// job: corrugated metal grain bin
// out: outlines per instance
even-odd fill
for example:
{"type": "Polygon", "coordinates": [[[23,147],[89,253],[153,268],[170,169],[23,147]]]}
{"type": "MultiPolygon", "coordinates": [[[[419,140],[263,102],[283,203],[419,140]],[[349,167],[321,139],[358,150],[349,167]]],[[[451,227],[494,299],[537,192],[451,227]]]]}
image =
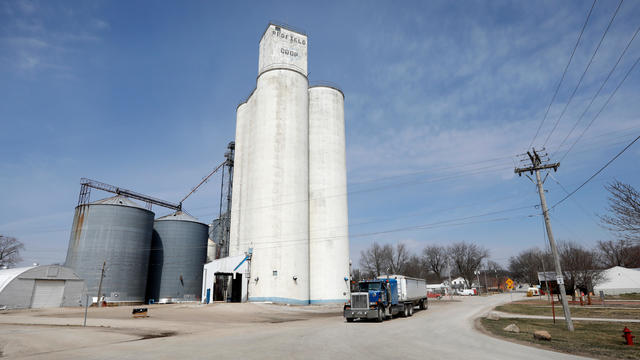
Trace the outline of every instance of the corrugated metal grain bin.
{"type": "Polygon", "coordinates": [[[207,255],[208,230],[209,226],[200,222],[195,218],[183,212],[179,212],[156,219],[153,233],[150,260],[147,299],[150,301],[164,303],[169,302],[192,301],[200,300],[202,284],[202,271],[207,255]]]}
{"type": "Polygon", "coordinates": [[[103,262],[107,263],[101,291],[109,302],[144,302],[145,296],[154,213],[123,196],[116,196],[87,204],[80,205],[76,208],[65,265],[71,268],[85,281],[89,294],[97,296],[103,262]]]}

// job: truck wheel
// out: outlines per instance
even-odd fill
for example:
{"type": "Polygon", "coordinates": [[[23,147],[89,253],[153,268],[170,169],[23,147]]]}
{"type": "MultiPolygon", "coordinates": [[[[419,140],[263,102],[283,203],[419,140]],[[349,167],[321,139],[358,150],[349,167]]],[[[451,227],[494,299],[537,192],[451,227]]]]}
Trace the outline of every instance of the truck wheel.
{"type": "Polygon", "coordinates": [[[354,321],[354,318],[346,318],[346,321],[350,323],[354,321]]]}
{"type": "Polygon", "coordinates": [[[413,314],[413,306],[414,308],[413,304],[410,304],[409,307],[409,314],[407,315],[412,316],[413,314]]]}
{"type": "Polygon", "coordinates": [[[426,308],[424,300],[420,300],[419,306],[420,310],[425,310],[426,308]]]}
{"type": "Polygon", "coordinates": [[[403,309],[403,311],[402,316],[404,317],[408,317],[409,315],[409,310],[407,304],[404,304],[403,309]]]}
{"type": "Polygon", "coordinates": [[[377,322],[382,322],[383,320],[383,315],[382,311],[380,307],[378,307],[377,312],[377,322]]]}

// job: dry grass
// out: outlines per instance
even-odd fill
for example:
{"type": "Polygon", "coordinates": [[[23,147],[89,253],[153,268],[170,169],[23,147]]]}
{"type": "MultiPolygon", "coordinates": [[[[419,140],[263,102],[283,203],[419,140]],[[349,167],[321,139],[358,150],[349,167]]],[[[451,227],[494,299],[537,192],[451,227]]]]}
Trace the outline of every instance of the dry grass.
{"type": "Polygon", "coordinates": [[[640,300],[640,293],[625,293],[627,294],[622,294],[614,296],[606,296],[605,301],[608,299],[627,300],[640,300]]]}
{"type": "MultiPolygon", "coordinates": [[[[599,305],[583,306],[570,306],[572,317],[595,318],[630,319],[640,319],[640,307],[631,307],[627,305],[623,306],[611,306],[603,307],[599,305]]],[[[497,306],[495,310],[504,312],[531,315],[535,315],[552,316],[552,309],[550,304],[545,301],[528,301],[530,302],[513,303],[497,306]]],[[[563,312],[561,304],[556,303],[555,307],[556,317],[563,317],[563,312]]]]}
{"type": "MultiPolygon", "coordinates": [[[[502,319],[494,321],[483,318],[480,323],[489,332],[497,336],[537,345],[568,353],[600,358],[629,359],[640,359],[640,346],[630,346],[623,344],[622,331],[625,325],[620,323],[586,322],[574,322],[575,330],[572,334],[567,330],[564,321],[559,321],[555,324],[550,320],[526,319],[502,319]],[[535,340],[532,333],[536,330],[546,330],[552,335],[552,341],[535,340]],[[513,322],[520,328],[520,333],[512,333],[506,332],[502,329],[513,322]]],[[[640,324],[626,324],[633,332],[640,333],[640,324]]]]}

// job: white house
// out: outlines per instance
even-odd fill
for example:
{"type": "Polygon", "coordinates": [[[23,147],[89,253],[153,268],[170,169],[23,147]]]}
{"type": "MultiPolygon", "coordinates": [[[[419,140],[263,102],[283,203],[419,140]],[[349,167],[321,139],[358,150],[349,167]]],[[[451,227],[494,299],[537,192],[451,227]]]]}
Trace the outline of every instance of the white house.
{"type": "Polygon", "coordinates": [[[469,287],[468,282],[462,277],[458,277],[454,279],[451,282],[453,288],[461,288],[465,289],[469,287]]]}
{"type": "Polygon", "coordinates": [[[599,284],[594,287],[594,294],[598,295],[602,290],[605,295],[617,295],[627,293],[636,293],[640,292],[640,269],[633,269],[616,266],[603,271],[603,279],[599,284]]]}

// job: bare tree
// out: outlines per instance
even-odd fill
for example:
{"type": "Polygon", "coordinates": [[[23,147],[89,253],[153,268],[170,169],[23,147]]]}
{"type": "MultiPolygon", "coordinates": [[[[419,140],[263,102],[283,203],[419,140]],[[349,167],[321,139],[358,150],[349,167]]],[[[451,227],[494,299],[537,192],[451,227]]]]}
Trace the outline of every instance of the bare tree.
{"type": "Polygon", "coordinates": [[[387,259],[386,263],[389,274],[404,274],[410,256],[405,244],[401,243],[397,243],[395,249],[390,245],[385,245],[384,248],[385,249],[384,253],[387,254],[387,259]]]}
{"type": "Polygon", "coordinates": [[[633,241],[640,241],[640,193],[632,186],[616,180],[604,187],[610,193],[609,200],[609,209],[610,215],[605,215],[599,216],[605,227],[617,234],[620,238],[633,241]]]}
{"type": "Polygon", "coordinates": [[[499,273],[501,274],[505,272],[504,268],[498,263],[494,261],[490,260],[488,260],[487,263],[487,270],[492,273],[499,273]]]}
{"type": "Polygon", "coordinates": [[[550,254],[535,247],[534,248],[528,249],[521,252],[516,256],[509,258],[509,271],[514,280],[530,284],[538,284],[538,272],[545,270],[549,271],[552,263],[550,254]]]}
{"type": "Polygon", "coordinates": [[[353,268],[351,272],[351,276],[352,280],[353,281],[357,282],[364,279],[363,275],[360,270],[361,269],[355,268],[353,268]]]}
{"type": "Polygon", "coordinates": [[[388,260],[389,255],[387,254],[389,250],[388,245],[384,247],[380,246],[377,242],[374,242],[370,248],[361,251],[361,255],[359,263],[365,276],[374,277],[380,276],[383,272],[387,272],[385,267],[388,260]]]}
{"type": "Polygon", "coordinates": [[[2,235],[0,235],[0,266],[12,266],[14,265],[22,260],[19,254],[22,249],[24,249],[24,245],[19,241],[16,238],[2,235]]]}
{"type": "Polygon", "coordinates": [[[422,256],[426,267],[436,275],[437,281],[441,281],[443,273],[447,266],[447,251],[445,247],[435,245],[431,245],[424,248],[422,256]]]}
{"type": "Polygon", "coordinates": [[[469,244],[465,242],[459,242],[451,245],[448,249],[448,254],[453,262],[454,270],[470,284],[472,284],[475,276],[474,272],[479,269],[483,260],[489,256],[488,250],[475,244],[469,244]]]}
{"type": "Polygon", "coordinates": [[[424,264],[422,259],[415,255],[411,255],[404,265],[404,270],[401,274],[406,276],[418,278],[426,278],[427,272],[424,264]]]}
{"type": "Polygon", "coordinates": [[[607,268],[618,266],[633,268],[640,267],[640,245],[634,245],[631,241],[624,239],[619,239],[616,241],[611,240],[607,241],[598,241],[597,248],[600,264],[602,267],[607,268]]]}
{"type": "Polygon", "coordinates": [[[598,258],[596,252],[585,248],[574,242],[564,242],[559,244],[559,253],[561,261],[563,274],[567,290],[572,290],[572,296],[575,296],[575,290],[580,290],[586,293],[593,290],[593,287],[602,280],[602,273],[598,265],[598,258]]]}
{"type": "Polygon", "coordinates": [[[509,275],[509,271],[504,269],[500,264],[492,260],[488,260],[487,263],[486,275],[488,284],[486,284],[488,290],[500,291],[501,286],[509,275]]]}

